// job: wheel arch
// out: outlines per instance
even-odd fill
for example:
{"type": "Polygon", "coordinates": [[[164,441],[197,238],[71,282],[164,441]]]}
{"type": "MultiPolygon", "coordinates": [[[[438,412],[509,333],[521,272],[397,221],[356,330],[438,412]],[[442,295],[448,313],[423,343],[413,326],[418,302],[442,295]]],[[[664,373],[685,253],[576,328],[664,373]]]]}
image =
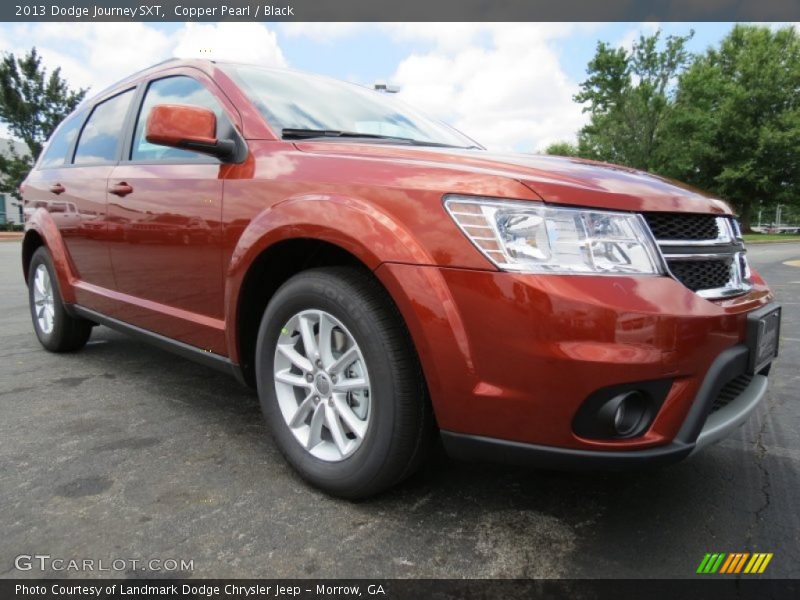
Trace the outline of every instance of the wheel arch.
{"type": "Polygon", "coordinates": [[[26,284],[28,283],[28,271],[33,254],[40,246],[45,246],[50,253],[56,273],[59,289],[64,304],[75,304],[74,280],[75,282],[74,271],[62,236],[50,213],[40,207],[30,217],[26,225],[26,231],[22,245],[21,261],[26,284]]]}
{"type": "Polygon", "coordinates": [[[368,270],[365,264],[341,247],[318,239],[308,238],[292,238],[279,241],[265,248],[253,258],[242,278],[235,299],[235,316],[233,328],[228,328],[229,346],[236,353],[233,361],[238,362],[245,382],[254,387],[255,382],[254,363],[257,334],[262,316],[269,302],[281,285],[294,275],[304,270],[315,267],[339,265],[348,265],[368,270]]]}
{"type": "MultiPolygon", "coordinates": [[[[257,335],[262,316],[269,302],[280,287],[291,277],[308,269],[332,266],[350,266],[369,274],[384,290],[389,298],[395,303],[390,293],[366,263],[343,247],[324,240],[313,238],[291,238],[276,243],[265,249],[253,260],[243,278],[236,301],[236,312],[235,327],[228,329],[229,345],[235,344],[237,362],[245,382],[252,386],[255,382],[254,363],[257,335]]],[[[413,339],[409,331],[409,338],[414,346],[413,339]]],[[[398,315],[403,318],[399,310],[398,315]]]]}
{"type": "Polygon", "coordinates": [[[45,245],[44,240],[37,230],[33,229],[29,229],[25,234],[22,243],[21,259],[24,279],[26,284],[28,283],[28,279],[31,261],[34,253],[40,247],[45,245]]]}
{"type": "MultiPolygon", "coordinates": [[[[244,379],[250,384],[254,381],[252,368],[255,346],[255,337],[264,309],[276,290],[290,277],[308,268],[347,265],[368,271],[375,277],[374,270],[387,261],[430,264],[432,259],[407,229],[400,223],[368,202],[357,198],[326,194],[312,194],[289,198],[264,210],[252,219],[237,240],[227,268],[225,287],[225,319],[227,324],[227,344],[231,360],[240,366],[244,379]]],[[[390,298],[392,294],[378,281],[390,298]]]]}

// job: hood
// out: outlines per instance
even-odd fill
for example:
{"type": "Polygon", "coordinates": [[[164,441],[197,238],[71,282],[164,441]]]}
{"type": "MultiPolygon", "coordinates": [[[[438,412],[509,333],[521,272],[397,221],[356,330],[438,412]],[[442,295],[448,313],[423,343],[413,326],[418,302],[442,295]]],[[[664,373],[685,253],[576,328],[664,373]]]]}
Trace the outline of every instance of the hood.
{"type": "Polygon", "coordinates": [[[574,158],[526,154],[504,154],[475,150],[370,144],[334,141],[318,142],[310,141],[295,144],[300,151],[314,153],[327,153],[400,162],[429,163],[432,168],[454,169],[512,178],[524,184],[544,200],[549,203],[623,210],[732,214],[730,207],[719,199],[676,181],[626,167],[574,158]]]}

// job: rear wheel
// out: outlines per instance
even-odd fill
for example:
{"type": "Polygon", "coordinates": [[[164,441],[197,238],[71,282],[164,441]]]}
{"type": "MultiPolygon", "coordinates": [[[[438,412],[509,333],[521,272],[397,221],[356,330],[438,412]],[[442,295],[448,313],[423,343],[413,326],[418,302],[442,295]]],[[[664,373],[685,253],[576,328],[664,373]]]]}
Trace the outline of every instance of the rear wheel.
{"type": "Polygon", "coordinates": [[[32,257],[28,272],[29,302],[34,329],[41,344],[48,350],[54,352],[67,352],[77,350],[83,347],[90,337],[93,324],[83,319],[70,316],[66,311],[59,290],[51,257],[46,247],[42,246],[36,250],[32,257]]]}
{"type": "Polygon", "coordinates": [[[432,417],[421,370],[407,331],[390,298],[370,274],[352,268],[337,267],[304,271],[286,282],[274,295],[262,319],[257,346],[257,383],[263,411],[282,453],[306,480],[332,494],[350,498],[364,497],[384,490],[412,473],[421,461],[431,437],[432,417]]]}

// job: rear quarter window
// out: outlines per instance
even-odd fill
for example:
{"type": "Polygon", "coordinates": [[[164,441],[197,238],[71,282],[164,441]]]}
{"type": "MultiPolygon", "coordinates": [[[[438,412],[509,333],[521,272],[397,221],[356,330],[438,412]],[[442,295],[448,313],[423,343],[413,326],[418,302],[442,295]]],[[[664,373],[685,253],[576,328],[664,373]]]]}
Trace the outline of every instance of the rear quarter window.
{"type": "Polygon", "coordinates": [[[60,167],[69,162],[69,153],[77,136],[83,121],[83,115],[75,115],[68,118],[59,126],[51,137],[43,154],[39,167],[44,169],[60,167]]]}

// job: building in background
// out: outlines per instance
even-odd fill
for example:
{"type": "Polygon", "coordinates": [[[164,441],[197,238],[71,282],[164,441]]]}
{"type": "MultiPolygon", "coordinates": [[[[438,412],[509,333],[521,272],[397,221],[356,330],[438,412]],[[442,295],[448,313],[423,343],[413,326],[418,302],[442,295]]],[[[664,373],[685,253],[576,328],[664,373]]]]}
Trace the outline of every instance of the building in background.
{"type": "Polygon", "coordinates": [[[0,226],[10,223],[20,225],[24,223],[22,202],[17,199],[10,194],[4,193],[0,193],[0,226]]]}
{"type": "MultiPolygon", "coordinates": [[[[22,225],[24,223],[22,202],[10,194],[6,193],[0,193],[0,226],[10,223],[22,225]]],[[[26,146],[19,142],[8,139],[0,138],[0,153],[4,156],[9,156],[12,146],[18,154],[26,154],[27,150],[26,146]]]]}

